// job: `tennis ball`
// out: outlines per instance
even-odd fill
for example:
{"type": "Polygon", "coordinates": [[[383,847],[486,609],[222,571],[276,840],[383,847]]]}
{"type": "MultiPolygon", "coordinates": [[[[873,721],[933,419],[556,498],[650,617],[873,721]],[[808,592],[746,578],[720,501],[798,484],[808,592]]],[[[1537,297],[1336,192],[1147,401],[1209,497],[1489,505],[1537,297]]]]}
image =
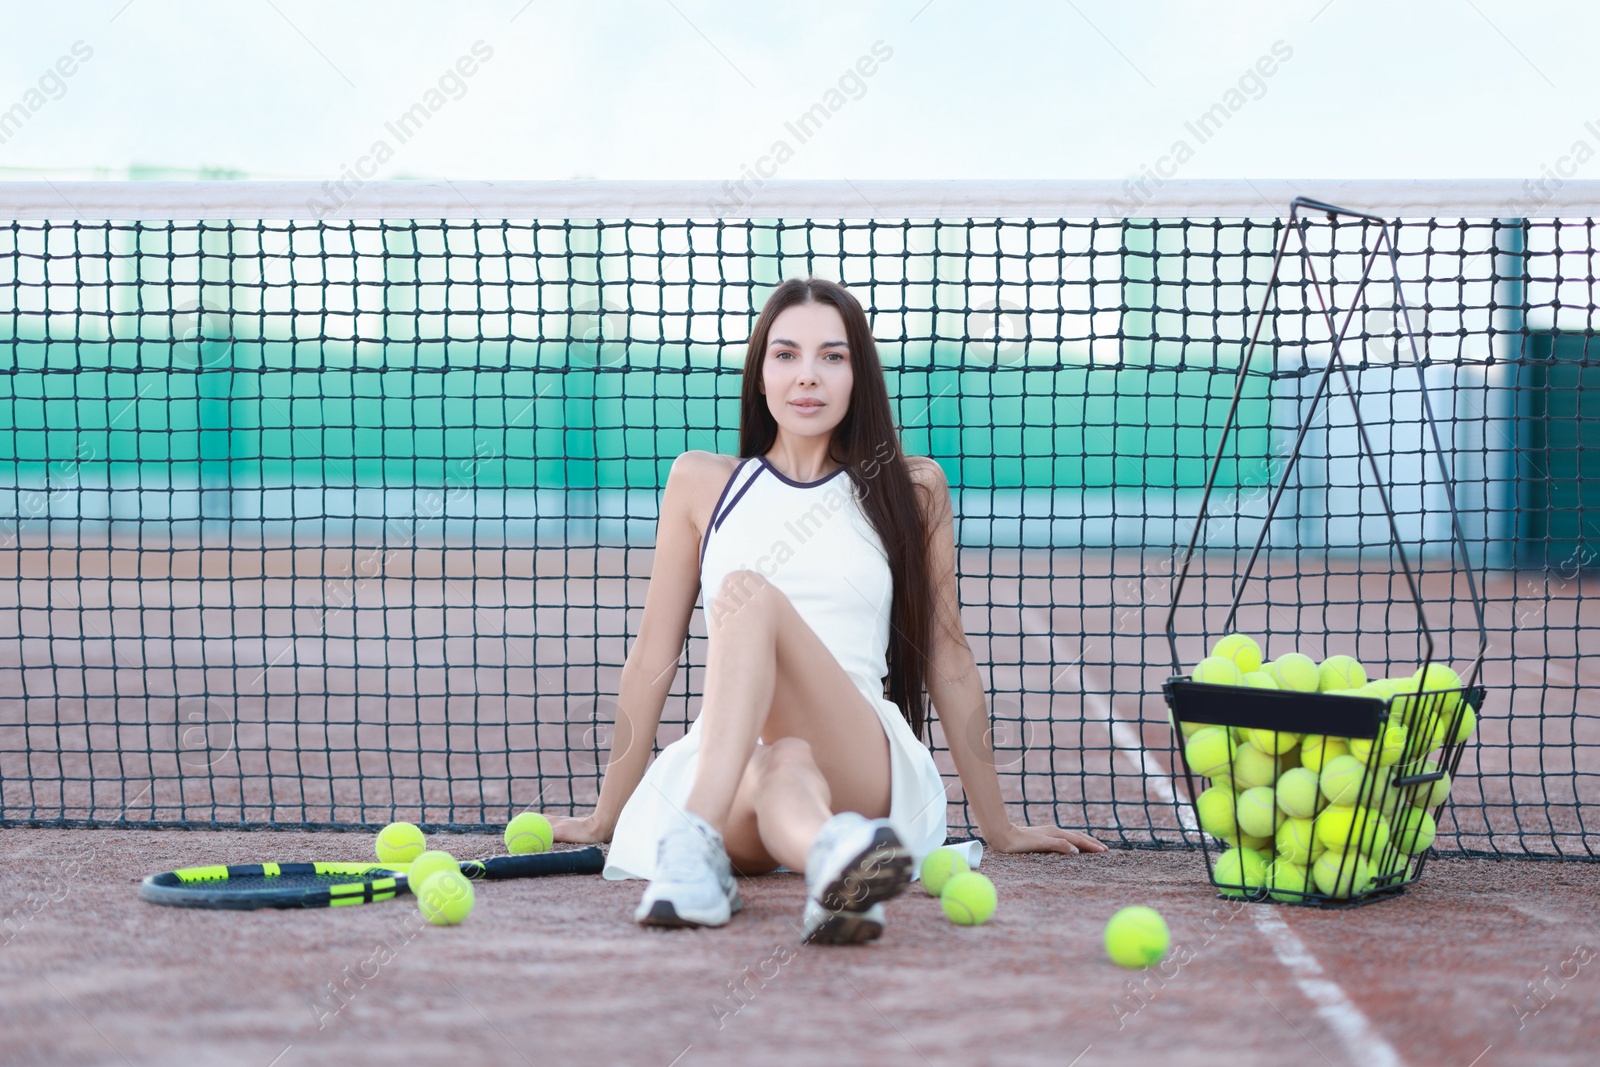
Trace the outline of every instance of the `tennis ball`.
{"type": "Polygon", "coordinates": [[[1326,658],[1318,667],[1318,692],[1334,692],[1357,689],[1366,684],[1367,680],[1366,672],[1360,663],[1352,657],[1345,655],[1336,655],[1326,658]]]}
{"type": "Polygon", "coordinates": [[[1254,849],[1234,847],[1222,853],[1218,858],[1212,872],[1213,884],[1226,896],[1240,898],[1252,895],[1261,889],[1266,883],[1266,861],[1262,853],[1254,849]]]}
{"type": "Polygon", "coordinates": [[[1169,724],[1176,730],[1180,730],[1185,742],[1197,732],[1204,728],[1206,724],[1190,721],[1184,721],[1180,723],[1169,709],[1168,716],[1169,724]]]}
{"type": "Polygon", "coordinates": [[[1360,796],[1362,784],[1367,768],[1352,755],[1342,755],[1328,761],[1323,766],[1320,777],[1320,789],[1330,804],[1339,805],[1353,805],[1360,796]]]}
{"type": "Polygon", "coordinates": [[[1435,839],[1437,827],[1433,816],[1428,812],[1419,808],[1408,808],[1397,817],[1393,830],[1397,847],[1400,852],[1408,856],[1413,856],[1425,851],[1429,848],[1435,839]]]}
{"type": "Polygon", "coordinates": [[[1233,758],[1233,745],[1225,727],[1211,726],[1197,732],[1188,741],[1184,750],[1186,760],[1194,773],[1206,777],[1228,772],[1233,758]]]}
{"type": "Polygon", "coordinates": [[[1319,773],[1327,762],[1338,756],[1350,754],[1346,739],[1316,735],[1306,735],[1302,740],[1300,748],[1302,766],[1319,773]]]}
{"type": "Polygon", "coordinates": [[[1240,685],[1242,678],[1242,673],[1233,659],[1214,655],[1201,661],[1191,676],[1195,682],[1207,684],[1230,685],[1240,685]]]}
{"type": "Polygon", "coordinates": [[[1258,671],[1262,663],[1262,653],[1260,647],[1251,637],[1238,633],[1231,633],[1218,640],[1213,646],[1210,657],[1224,657],[1234,662],[1242,674],[1258,671]]]}
{"type": "Polygon", "coordinates": [[[1275,676],[1282,688],[1302,692],[1318,692],[1320,676],[1317,664],[1308,657],[1299,653],[1288,653],[1274,660],[1276,669],[1275,676]]]}
{"type": "Polygon", "coordinates": [[[1472,706],[1463,701],[1460,705],[1459,712],[1460,718],[1454,722],[1446,721],[1446,736],[1445,743],[1454,744],[1460,744],[1468,740],[1475,730],[1477,722],[1477,716],[1472,706]],[[1455,726],[1453,732],[1449,731],[1451,725],[1455,726]]]}
{"type": "Polygon", "coordinates": [[[970,870],[952,876],[946,883],[940,896],[942,908],[949,920],[958,925],[972,926],[987,922],[995,912],[997,904],[997,895],[992,882],[983,874],[970,870]]]}
{"type": "Polygon", "coordinates": [[[1200,827],[1207,833],[1221,839],[1237,833],[1236,810],[1236,798],[1231,788],[1213,786],[1200,794],[1195,801],[1195,810],[1200,827]]]}
{"type": "Polygon", "coordinates": [[[459,873],[459,864],[450,853],[438,850],[430,850],[424,852],[413,861],[406,872],[409,887],[414,895],[427,881],[431,876],[442,871],[455,871],[459,873]]]}
{"type": "Polygon", "coordinates": [[[1401,707],[1409,725],[1418,715],[1434,719],[1441,718],[1447,722],[1453,719],[1461,701],[1462,680],[1452,669],[1443,664],[1436,663],[1419,669],[1409,678],[1400,681],[1401,707]]]}
{"type": "Polygon", "coordinates": [[[1232,762],[1232,777],[1236,786],[1245,789],[1261,786],[1271,785],[1277,776],[1277,764],[1274,757],[1251,744],[1246,743],[1239,746],[1232,762]]]}
{"type": "Polygon", "coordinates": [[[1170,941],[1168,928],[1162,916],[1152,908],[1141,906],[1125,907],[1115,913],[1105,927],[1104,941],[1108,957],[1115,963],[1126,968],[1143,968],[1158,962],[1166,953],[1170,941]]]}
{"type": "Polygon", "coordinates": [[[1282,773],[1276,783],[1276,803],[1287,816],[1299,818],[1312,818],[1320,808],[1322,800],[1317,776],[1314,772],[1303,767],[1294,767],[1282,773]]]}
{"type": "Polygon", "coordinates": [[[553,841],[552,828],[547,818],[539,813],[525,811],[515,816],[507,826],[504,837],[508,852],[518,855],[550,851],[553,841]]]}
{"type": "Polygon", "coordinates": [[[376,836],[375,851],[379,861],[385,863],[408,863],[415,860],[425,849],[425,836],[418,827],[408,822],[395,822],[384,827],[376,836]]]}
{"type": "Polygon", "coordinates": [[[1368,808],[1337,805],[1326,809],[1315,819],[1314,830],[1317,840],[1330,851],[1350,851],[1368,855],[1382,852],[1390,837],[1389,823],[1380,813],[1368,808]]]}
{"type": "Polygon", "coordinates": [[[1432,760],[1423,760],[1418,768],[1402,772],[1403,775],[1441,773],[1441,777],[1429,783],[1422,783],[1412,786],[1408,791],[1408,800],[1412,806],[1426,810],[1436,808],[1448,798],[1451,790],[1451,777],[1447,771],[1441,772],[1440,765],[1432,760]]]}
{"type": "Polygon", "coordinates": [[[1357,853],[1347,853],[1330,850],[1322,855],[1312,866],[1312,876],[1318,890],[1326,896],[1336,899],[1346,899],[1372,885],[1373,875],[1372,866],[1366,858],[1357,853]]]}
{"type": "Polygon", "coordinates": [[[1280,687],[1275,679],[1264,671],[1258,670],[1242,674],[1242,684],[1251,687],[1278,690],[1280,687]]]}
{"type": "Polygon", "coordinates": [[[1286,816],[1278,808],[1271,787],[1260,786],[1248,789],[1239,795],[1236,816],[1238,828],[1243,834],[1258,837],[1271,837],[1286,816]]]}
{"type": "Polygon", "coordinates": [[[1268,872],[1269,895],[1272,899],[1282,901],[1296,901],[1305,899],[1305,895],[1315,890],[1308,865],[1286,861],[1281,858],[1272,864],[1268,872]]]}
{"type": "Polygon", "coordinates": [[[1383,855],[1373,861],[1373,875],[1375,881],[1381,880],[1393,875],[1400,875],[1399,879],[1385,883],[1391,885],[1404,882],[1412,858],[1400,852],[1391,852],[1383,855]]]}
{"type": "Polygon", "coordinates": [[[1354,695],[1382,700],[1386,705],[1387,713],[1392,720],[1401,716],[1399,707],[1392,700],[1399,691],[1400,683],[1389,679],[1376,679],[1368,682],[1350,695],[1354,695]]]}
{"type": "Polygon", "coordinates": [[[1364,764],[1369,763],[1374,747],[1378,747],[1377,766],[1384,767],[1391,766],[1399,762],[1405,753],[1408,740],[1408,733],[1405,727],[1398,723],[1390,722],[1381,727],[1381,738],[1351,738],[1349,742],[1349,751],[1351,756],[1364,764]]]}
{"type": "MultiPolygon", "coordinates": [[[[1411,677],[1420,683],[1420,690],[1425,691],[1459,690],[1463,687],[1463,682],[1457,673],[1447,665],[1440,663],[1433,663],[1424,668],[1419,668],[1411,677]]],[[[1458,693],[1445,694],[1447,701],[1444,710],[1453,713],[1455,704],[1460,698],[1458,693]]]]}
{"type": "Polygon", "coordinates": [[[953,849],[941,847],[933,850],[923,859],[920,869],[920,877],[924,890],[931,896],[938,897],[952,876],[970,871],[970,865],[961,853],[953,849]]]}
{"type": "Polygon", "coordinates": [[[1325,849],[1315,836],[1313,819],[1308,818],[1289,818],[1280,825],[1274,839],[1275,850],[1279,859],[1295,864],[1308,865],[1325,849]]]}
{"type": "Polygon", "coordinates": [[[463,921],[474,908],[475,893],[471,882],[458,871],[437,871],[426,880],[417,896],[420,911],[429,922],[435,925],[455,925],[463,921]]]}
{"type": "Polygon", "coordinates": [[[1300,742],[1302,734],[1268,729],[1251,728],[1247,730],[1245,740],[1261,751],[1274,755],[1285,753],[1297,746],[1300,742]]]}

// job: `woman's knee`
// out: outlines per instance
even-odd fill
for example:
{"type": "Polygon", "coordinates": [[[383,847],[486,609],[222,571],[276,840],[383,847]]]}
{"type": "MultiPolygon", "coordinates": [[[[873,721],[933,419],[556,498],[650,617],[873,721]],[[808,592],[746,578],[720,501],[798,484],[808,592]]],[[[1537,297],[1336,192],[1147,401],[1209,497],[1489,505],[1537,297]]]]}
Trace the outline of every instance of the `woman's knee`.
{"type": "Polygon", "coordinates": [[[805,739],[792,736],[783,736],[771,743],[758,746],[758,751],[765,749],[764,757],[759,767],[758,788],[776,781],[803,779],[814,783],[822,790],[825,800],[831,799],[831,790],[815,759],[812,747],[805,739]]]}

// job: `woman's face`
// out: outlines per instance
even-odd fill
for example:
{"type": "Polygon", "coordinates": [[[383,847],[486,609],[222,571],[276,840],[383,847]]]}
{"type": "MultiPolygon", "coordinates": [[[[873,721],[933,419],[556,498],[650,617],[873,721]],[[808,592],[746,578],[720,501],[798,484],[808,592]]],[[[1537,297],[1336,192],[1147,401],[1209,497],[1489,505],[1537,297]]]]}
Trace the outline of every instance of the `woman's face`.
{"type": "Polygon", "coordinates": [[[780,430],[803,437],[831,434],[847,413],[853,382],[852,354],[847,343],[844,319],[830,303],[797,304],[781,312],[772,324],[762,365],[762,391],[780,430]]]}

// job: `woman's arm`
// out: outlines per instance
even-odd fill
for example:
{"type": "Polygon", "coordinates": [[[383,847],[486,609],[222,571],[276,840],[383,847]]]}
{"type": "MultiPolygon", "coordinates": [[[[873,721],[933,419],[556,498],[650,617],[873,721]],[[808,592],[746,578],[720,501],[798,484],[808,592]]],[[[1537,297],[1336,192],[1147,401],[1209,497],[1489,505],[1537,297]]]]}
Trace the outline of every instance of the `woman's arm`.
{"type": "Polygon", "coordinates": [[[1105,847],[1089,835],[1052,826],[1016,826],[1010,821],[999,788],[990,736],[990,720],[976,663],[962,626],[956,580],[953,517],[949,487],[941,467],[932,459],[910,458],[911,473],[925,499],[925,515],[930,534],[929,567],[933,598],[932,644],[926,685],[980,832],[991,848],[1003,852],[1046,851],[1102,851],[1105,847]]]}
{"type": "Polygon", "coordinates": [[[620,677],[613,739],[595,811],[587,817],[552,819],[554,840],[589,843],[609,840],[625,803],[640,782],[649,761],[666,698],[676,674],[699,588],[699,532],[694,515],[696,503],[721,489],[730,473],[726,460],[707,452],[685,452],[674,461],[663,493],[655,549],[639,631],[627,655],[620,677]]]}

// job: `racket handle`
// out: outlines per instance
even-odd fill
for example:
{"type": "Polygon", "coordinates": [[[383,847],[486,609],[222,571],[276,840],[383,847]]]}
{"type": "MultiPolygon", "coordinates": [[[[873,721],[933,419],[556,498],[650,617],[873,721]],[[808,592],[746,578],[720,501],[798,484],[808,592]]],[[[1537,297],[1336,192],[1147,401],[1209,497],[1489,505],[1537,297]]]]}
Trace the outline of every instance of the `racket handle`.
{"type": "Polygon", "coordinates": [[[574,873],[599,873],[604,867],[604,856],[600,847],[591,846],[581,849],[498,857],[462,862],[461,867],[462,873],[472,880],[500,880],[574,873]]]}

